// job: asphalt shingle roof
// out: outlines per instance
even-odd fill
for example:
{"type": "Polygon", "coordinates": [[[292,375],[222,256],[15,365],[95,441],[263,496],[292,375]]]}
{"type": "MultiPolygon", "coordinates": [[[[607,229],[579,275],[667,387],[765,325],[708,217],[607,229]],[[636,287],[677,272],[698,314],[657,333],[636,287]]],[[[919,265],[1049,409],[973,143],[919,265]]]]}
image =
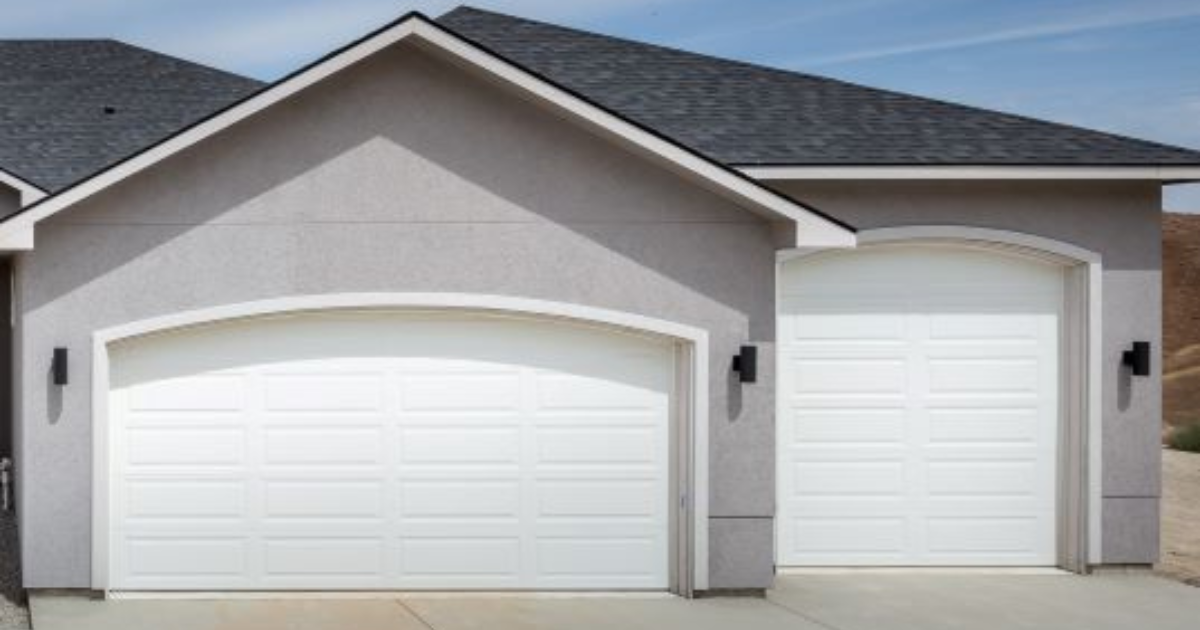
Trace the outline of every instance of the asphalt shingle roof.
{"type": "Polygon", "coordinates": [[[56,191],[127,156],[259,89],[262,84],[253,80],[111,40],[0,40],[0,168],[49,191],[56,191]]]}
{"type": "Polygon", "coordinates": [[[1046,165],[1133,166],[1200,165],[1200,152],[1120,136],[857,85],[841,81],[717,58],[551,25],[462,6],[439,18],[439,23],[522,66],[605,107],[728,165],[1046,165]]]}
{"type": "MultiPolygon", "coordinates": [[[[717,161],[732,165],[985,165],[1200,166],[1200,152],[1048,122],[581,31],[462,6],[437,19],[443,26],[577,94],[717,161]]],[[[0,40],[0,168],[53,193],[153,144],[264,87],[258,81],[111,40],[0,40]]]]}

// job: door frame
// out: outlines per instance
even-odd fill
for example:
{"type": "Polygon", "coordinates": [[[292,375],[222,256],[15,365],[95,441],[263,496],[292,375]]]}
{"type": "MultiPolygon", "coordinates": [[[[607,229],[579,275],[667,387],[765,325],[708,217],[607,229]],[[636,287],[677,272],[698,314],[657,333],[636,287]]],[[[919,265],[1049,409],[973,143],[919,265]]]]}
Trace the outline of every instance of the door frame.
{"type": "MultiPolygon", "coordinates": [[[[975,249],[1028,257],[1059,266],[1063,270],[1064,284],[1063,322],[1060,338],[1060,406],[1056,533],[1057,567],[1076,573],[1088,573],[1090,566],[1101,562],[1101,472],[1102,310],[1101,293],[1103,269],[1102,258],[1098,253],[1062,241],[1020,232],[959,225],[920,225],[862,230],[858,234],[858,249],[894,245],[926,245],[975,249]]],[[[844,251],[825,248],[801,248],[777,251],[775,287],[776,312],[776,339],[779,339],[781,273],[784,265],[807,256],[844,251]]],[[[782,417],[782,397],[777,395],[776,418],[782,417]]],[[[783,392],[782,383],[776,382],[776,392],[783,392]]],[[[776,444],[776,467],[781,452],[776,444]]]]}
{"type": "Polygon", "coordinates": [[[192,327],[261,317],[346,310],[470,313],[519,317],[532,320],[559,321],[594,326],[613,331],[665,338],[674,344],[675,382],[671,398],[671,507],[669,511],[670,592],[687,597],[708,588],[708,466],[709,348],[708,331],[692,326],[625,312],[570,303],[483,294],[439,293],[349,293],[296,296],[223,305],[126,323],[94,332],[91,350],[93,455],[91,589],[108,593],[110,583],[110,530],[111,524],[109,447],[112,427],[109,418],[109,344],[133,338],[179,331],[192,327]]]}

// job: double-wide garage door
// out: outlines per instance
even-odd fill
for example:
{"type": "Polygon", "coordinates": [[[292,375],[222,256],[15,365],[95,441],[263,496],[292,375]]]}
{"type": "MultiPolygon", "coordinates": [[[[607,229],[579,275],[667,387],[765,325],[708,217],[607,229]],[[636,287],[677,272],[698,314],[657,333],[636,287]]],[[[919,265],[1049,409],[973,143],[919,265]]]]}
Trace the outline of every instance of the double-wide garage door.
{"type": "Polygon", "coordinates": [[[674,363],[670,343],[574,325],[516,319],[362,312],[253,319],[120,342],[111,348],[109,580],[113,589],[365,589],[410,588],[546,589],[607,588],[662,589],[668,587],[669,412],[674,363]]]}
{"type": "Polygon", "coordinates": [[[1059,425],[1059,346],[1064,277],[1060,267],[1023,257],[976,249],[935,246],[885,246],[803,258],[785,264],[780,281],[780,357],[777,561],[782,566],[845,565],[1055,565],[1057,440],[1059,425]]]}

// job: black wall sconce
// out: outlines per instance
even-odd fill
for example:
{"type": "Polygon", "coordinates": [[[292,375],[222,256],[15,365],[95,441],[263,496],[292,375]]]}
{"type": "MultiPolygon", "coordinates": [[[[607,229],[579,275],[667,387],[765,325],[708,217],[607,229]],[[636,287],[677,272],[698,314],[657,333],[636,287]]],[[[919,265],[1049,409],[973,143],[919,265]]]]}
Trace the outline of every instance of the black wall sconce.
{"type": "Polygon", "coordinates": [[[1123,352],[1122,357],[1122,365],[1129,366],[1133,376],[1149,376],[1151,372],[1151,361],[1150,342],[1142,341],[1136,341],[1132,343],[1132,348],[1123,352]]]}
{"type": "Polygon", "coordinates": [[[52,367],[52,374],[54,386],[64,386],[68,384],[68,352],[67,348],[61,347],[56,347],[53,352],[52,367]]]}
{"type": "Polygon", "coordinates": [[[755,383],[757,379],[757,348],[754,346],[745,345],[740,347],[739,353],[733,357],[732,370],[739,373],[739,380],[743,383],[755,383]]]}

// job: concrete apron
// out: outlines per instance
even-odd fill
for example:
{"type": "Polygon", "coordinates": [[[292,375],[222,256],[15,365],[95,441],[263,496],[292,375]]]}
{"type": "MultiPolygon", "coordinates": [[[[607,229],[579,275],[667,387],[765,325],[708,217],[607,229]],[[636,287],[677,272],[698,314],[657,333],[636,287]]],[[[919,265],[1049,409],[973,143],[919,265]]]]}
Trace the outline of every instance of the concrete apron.
{"type": "Polygon", "coordinates": [[[694,630],[725,630],[733,627],[769,630],[821,630],[819,625],[811,624],[787,610],[761,598],[719,598],[690,601],[670,596],[572,596],[400,595],[392,599],[274,599],[177,600],[145,599],[99,600],[81,596],[31,594],[31,613],[34,630],[368,630],[506,630],[511,629],[566,630],[668,630],[675,628],[694,630]]]}
{"type": "Polygon", "coordinates": [[[1149,575],[1046,576],[1036,575],[879,574],[854,572],[834,575],[782,575],[766,598],[720,598],[689,601],[671,597],[423,595],[405,594],[383,599],[169,600],[96,600],[83,597],[34,593],[30,599],[34,630],[222,630],[227,629],[354,630],[614,630],[712,630],[734,628],[778,630],[961,630],[968,629],[1125,630],[1129,628],[1194,630],[1200,615],[1200,590],[1149,575]]]}

